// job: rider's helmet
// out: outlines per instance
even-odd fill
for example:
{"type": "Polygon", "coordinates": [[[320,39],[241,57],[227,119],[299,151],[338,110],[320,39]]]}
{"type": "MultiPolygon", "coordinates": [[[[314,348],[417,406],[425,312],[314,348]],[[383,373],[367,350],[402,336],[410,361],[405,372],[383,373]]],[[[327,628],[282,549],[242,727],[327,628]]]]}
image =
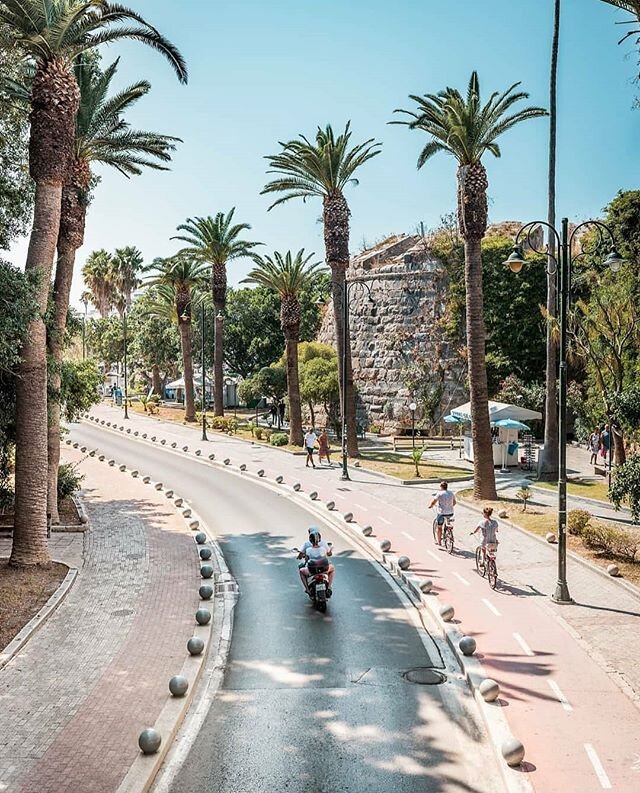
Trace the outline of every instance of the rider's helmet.
{"type": "Polygon", "coordinates": [[[315,533],[319,533],[319,529],[317,527],[313,526],[310,526],[308,530],[308,534],[310,535],[315,532],[315,533]]]}
{"type": "Polygon", "coordinates": [[[309,540],[314,546],[318,545],[321,539],[321,535],[318,529],[315,528],[309,532],[309,540]]]}

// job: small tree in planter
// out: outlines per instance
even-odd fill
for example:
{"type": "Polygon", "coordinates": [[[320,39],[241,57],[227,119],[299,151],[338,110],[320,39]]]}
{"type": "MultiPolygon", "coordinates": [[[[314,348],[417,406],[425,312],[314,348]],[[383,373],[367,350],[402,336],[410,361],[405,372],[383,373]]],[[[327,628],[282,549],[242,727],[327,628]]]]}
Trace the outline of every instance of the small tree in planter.
{"type": "Polygon", "coordinates": [[[523,503],[523,512],[527,511],[526,510],[528,500],[531,498],[532,494],[528,484],[522,483],[516,495],[523,503]]]}
{"type": "Polygon", "coordinates": [[[419,470],[419,465],[422,458],[423,450],[421,447],[416,447],[412,449],[411,455],[415,466],[415,474],[416,478],[422,478],[419,470]]]}

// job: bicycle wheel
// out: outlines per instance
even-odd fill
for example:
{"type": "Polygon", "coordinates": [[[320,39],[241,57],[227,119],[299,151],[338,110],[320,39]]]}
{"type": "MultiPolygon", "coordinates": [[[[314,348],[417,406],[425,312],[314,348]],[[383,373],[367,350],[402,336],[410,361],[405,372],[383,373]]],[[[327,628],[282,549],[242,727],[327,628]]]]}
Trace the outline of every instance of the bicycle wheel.
{"type": "Polygon", "coordinates": [[[497,585],[498,580],[497,567],[494,559],[489,559],[487,562],[487,576],[490,587],[495,590],[497,585]]]}
{"type": "Polygon", "coordinates": [[[481,546],[477,546],[475,554],[476,567],[478,574],[484,577],[486,573],[486,566],[483,552],[481,546]]]}
{"type": "Polygon", "coordinates": [[[454,540],[453,533],[450,527],[445,527],[443,536],[445,549],[451,554],[454,548],[454,540]]]}
{"type": "Polygon", "coordinates": [[[437,519],[434,519],[433,524],[433,533],[434,541],[437,545],[441,544],[438,541],[438,528],[437,519]]]}

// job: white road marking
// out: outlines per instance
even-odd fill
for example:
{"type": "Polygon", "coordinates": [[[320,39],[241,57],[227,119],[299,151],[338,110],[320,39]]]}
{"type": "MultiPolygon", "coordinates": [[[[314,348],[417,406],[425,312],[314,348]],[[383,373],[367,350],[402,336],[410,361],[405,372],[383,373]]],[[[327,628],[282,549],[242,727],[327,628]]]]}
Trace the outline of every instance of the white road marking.
{"type": "Polygon", "coordinates": [[[388,520],[381,516],[378,516],[378,519],[384,523],[388,525],[392,525],[391,521],[388,520]]]}
{"type": "Polygon", "coordinates": [[[415,541],[415,538],[410,534],[408,532],[402,531],[401,533],[407,538],[412,541],[415,541]]]}
{"type": "Polygon", "coordinates": [[[429,550],[426,550],[426,553],[432,557],[434,559],[439,562],[440,561],[440,557],[435,553],[429,550]]]}
{"type": "Polygon", "coordinates": [[[492,613],[496,616],[501,617],[501,613],[497,608],[492,602],[485,598],[483,598],[482,601],[492,613]]]}
{"type": "Polygon", "coordinates": [[[602,788],[605,789],[612,789],[612,785],[595,750],[591,744],[583,744],[588,757],[591,762],[602,788]]]}
{"type": "Polygon", "coordinates": [[[558,700],[563,707],[565,711],[570,712],[574,709],[568,701],[558,685],[555,681],[551,680],[547,680],[549,686],[553,692],[556,696],[558,700]]]}
{"type": "Polygon", "coordinates": [[[453,572],[454,576],[462,583],[466,586],[470,586],[470,584],[466,579],[456,572],[453,572]]]}
{"type": "Polygon", "coordinates": [[[533,652],[519,633],[513,633],[513,636],[517,643],[519,644],[525,655],[533,657],[534,653],[533,652]]]}

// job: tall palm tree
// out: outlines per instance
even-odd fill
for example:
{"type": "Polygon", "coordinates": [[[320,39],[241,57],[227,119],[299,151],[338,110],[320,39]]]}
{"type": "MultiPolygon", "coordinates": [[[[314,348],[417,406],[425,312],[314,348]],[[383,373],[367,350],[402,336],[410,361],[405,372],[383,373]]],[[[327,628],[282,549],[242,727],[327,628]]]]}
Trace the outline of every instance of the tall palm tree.
{"type": "MultiPolygon", "coordinates": [[[[77,251],[84,241],[84,231],[92,178],[91,166],[95,164],[108,165],[126,176],[141,174],[143,167],[166,171],[163,163],[169,161],[177,138],[131,129],[124,114],[151,89],[147,81],[138,82],[117,93],[111,93],[110,88],[118,67],[117,60],[102,72],[94,59],[81,55],[73,66],[80,91],[80,103],[76,119],[76,131],[73,155],[69,161],[67,177],[63,186],[61,218],[57,246],[58,253],[54,284],[54,310],[53,327],[47,337],[48,352],[53,364],[49,378],[50,391],[55,397],[49,400],[48,449],[48,512],[53,523],[59,523],[57,503],[57,483],[60,453],[60,405],[56,395],[60,387],[60,369],[71,287],[77,251]]],[[[98,253],[94,274],[103,316],[107,314],[112,304],[122,313],[130,307],[131,292],[139,284],[137,276],[143,264],[142,254],[134,246],[115,250],[113,257],[103,251],[98,253]]]]}
{"type": "Polygon", "coordinates": [[[426,133],[430,139],[419,155],[417,165],[419,169],[436,153],[443,152],[453,156],[458,161],[458,220],[465,250],[466,326],[474,462],[474,497],[495,500],[496,495],[492,445],[488,406],[488,395],[485,356],[485,334],[483,305],[481,242],[486,232],[488,212],[487,205],[488,178],[481,158],[487,151],[498,158],[501,154],[497,139],[517,124],[529,119],[545,115],[547,111],[536,106],[509,113],[514,104],[528,98],[528,94],[516,90],[520,83],[516,83],[502,93],[494,92],[486,103],[482,104],[478,76],[475,70],[471,76],[465,97],[457,89],[447,88],[436,95],[409,96],[418,105],[415,111],[397,110],[410,117],[410,121],[397,122],[426,133]]]}
{"type": "Polygon", "coordinates": [[[152,270],[152,276],[147,280],[147,285],[156,286],[158,290],[157,306],[164,306],[164,311],[168,310],[169,300],[173,297],[173,307],[180,335],[185,389],[185,422],[196,422],[194,394],[192,335],[191,322],[195,307],[195,292],[198,287],[202,287],[207,273],[207,265],[183,252],[167,259],[156,259],[148,270],[152,270]]]}
{"type": "Polygon", "coordinates": [[[316,254],[305,256],[302,248],[294,257],[289,250],[284,255],[276,251],[273,256],[255,257],[256,265],[242,282],[261,285],[277,293],[281,301],[280,319],[285,341],[285,351],[287,370],[287,386],[289,406],[289,444],[296,446],[303,446],[302,420],[298,365],[298,346],[300,333],[301,311],[299,296],[302,289],[313,286],[321,269],[321,262],[310,263],[316,254]]]}
{"type": "Polygon", "coordinates": [[[142,269],[144,260],[141,251],[132,245],[115,250],[112,260],[113,274],[112,279],[116,290],[115,299],[115,306],[121,316],[130,309],[133,291],[141,284],[138,276],[142,269]]]}
{"type": "Polygon", "coordinates": [[[79,92],[72,66],[78,56],[103,44],[121,39],[134,39],[150,45],[167,57],[180,79],[186,82],[186,66],[177,49],[136,12],[107,0],[1,0],[0,5],[0,46],[15,47],[24,58],[33,61],[35,74],[32,84],[29,147],[30,173],[35,185],[34,217],[25,270],[39,275],[38,300],[40,316],[31,322],[21,353],[21,363],[16,381],[16,420],[15,519],[11,560],[13,565],[28,565],[48,562],[47,531],[47,375],[46,335],[44,320],[60,221],[63,185],[67,176],[68,162],[72,154],[79,92]]]}
{"type": "Polygon", "coordinates": [[[358,456],[358,445],[356,427],[356,398],[353,382],[350,339],[346,341],[346,383],[342,383],[344,339],[343,314],[343,299],[347,270],[349,263],[349,224],[350,210],[343,191],[348,184],[357,185],[359,180],[353,176],[361,166],[380,152],[381,144],[371,139],[350,148],[351,131],[349,121],[344,131],[336,137],[330,124],[324,129],[318,128],[314,143],[302,135],[296,140],[280,143],[282,150],[279,154],[266,157],[270,165],[268,172],[279,176],[264,187],[262,193],[284,193],[268,209],[295,198],[300,198],[304,201],[311,197],[320,197],[323,203],[323,221],[326,261],[332,273],[332,297],[337,350],[339,359],[340,389],[346,388],[346,402],[347,446],[349,455],[358,456]]]}
{"type": "MultiPolygon", "coordinates": [[[[558,428],[557,379],[557,338],[551,323],[547,323],[546,372],[544,445],[539,464],[539,476],[550,479],[557,478],[558,468],[558,447],[559,441],[558,428]]],[[[555,208],[556,186],[557,105],[557,75],[560,23],[560,0],[554,0],[554,23],[552,41],[550,79],[548,191],[548,213],[547,220],[550,226],[555,228],[556,214],[555,208]]],[[[557,294],[555,273],[547,273],[547,316],[551,318],[556,317],[556,308],[557,294]]],[[[555,257],[556,240],[554,233],[548,233],[548,251],[550,257],[555,257]]]]}
{"type": "Polygon", "coordinates": [[[224,416],[223,388],[224,332],[223,317],[226,305],[227,281],[226,264],[235,259],[252,256],[252,249],[263,243],[242,240],[239,236],[252,228],[248,223],[233,224],[235,206],[227,213],[219,212],[215,216],[188,218],[186,222],[177,227],[177,231],[184,231],[186,235],[180,235],[173,238],[187,243],[186,252],[211,266],[211,286],[214,308],[214,416],[224,416]]]}
{"type": "Polygon", "coordinates": [[[104,248],[90,253],[82,269],[83,279],[90,301],[104,319],[108,316],[112,306],[113,287],[111,281],[112,274],[111,255],[104,248]]]}

